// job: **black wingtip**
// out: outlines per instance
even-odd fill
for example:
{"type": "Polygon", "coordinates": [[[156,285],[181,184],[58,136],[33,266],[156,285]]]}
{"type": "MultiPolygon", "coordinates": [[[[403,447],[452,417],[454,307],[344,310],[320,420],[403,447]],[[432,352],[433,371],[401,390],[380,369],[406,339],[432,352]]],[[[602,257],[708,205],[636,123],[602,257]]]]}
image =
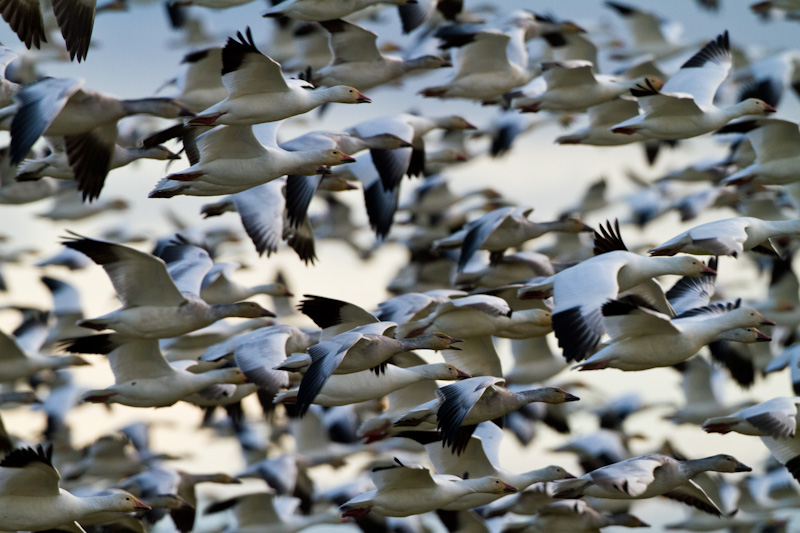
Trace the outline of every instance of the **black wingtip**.
{"type": "Polygon", "coordinates": [[[703,67],[708,61],[719,61],[730,57],[730,50],[729,35],[727,29],[724,32],[708,43],[698,52],[681,66],[681,68],[698,68],[703,67]]]}
{"type": "Polygon", "coordinates": [[[607,220],[605,228],[602,224],[599,227],[601,232],[595,231],[594,233],[593,252],[595,256],[614,251],[629,251],[627,247],[622,239],[619,224],[619,219],[614,219],[613,227],[610,220],[607,220]]]}
{"type": "Polygon", "coordinates": [[[28,465],[37,462],[42,462],[49,466],[53,467],[52,460],[53,446],[39,444],[35,449],[31,447],[19,448],[11,452],[0,461],[0,467],[13,468],[23,468],[28,465]]]}

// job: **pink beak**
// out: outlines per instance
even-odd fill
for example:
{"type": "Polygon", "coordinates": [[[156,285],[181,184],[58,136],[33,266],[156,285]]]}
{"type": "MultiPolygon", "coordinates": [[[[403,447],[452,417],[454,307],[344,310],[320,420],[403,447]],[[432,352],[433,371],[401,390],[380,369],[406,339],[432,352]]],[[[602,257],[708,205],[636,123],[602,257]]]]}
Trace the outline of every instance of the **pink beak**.
{"type": "Polygon", "coordinates": [[[367,97],[367,96],[360,92],[358,92],[358,97],[356,101],[358,103],[372,103],[371,99],[367,97]]]}
{"type": "Polygon", "coordinates": [[[701,273],[702,273],[710,275],[717,275],[717,272],[709,267],[704,265],[702,271],[701,269],[701,273]]]}
{"type": "Polygon", "coordinates": [[[148,505],[144,503],[139,500],[134,498],[135,506],[135,510],[138,511],[149,511],[153,509],[148,505]]]}
{"type": "Polygon", "coordinates": [[[342,154],[342,162],[345,163],[351,163],[356,162],[356,159],[346,154],[342,154]]]}

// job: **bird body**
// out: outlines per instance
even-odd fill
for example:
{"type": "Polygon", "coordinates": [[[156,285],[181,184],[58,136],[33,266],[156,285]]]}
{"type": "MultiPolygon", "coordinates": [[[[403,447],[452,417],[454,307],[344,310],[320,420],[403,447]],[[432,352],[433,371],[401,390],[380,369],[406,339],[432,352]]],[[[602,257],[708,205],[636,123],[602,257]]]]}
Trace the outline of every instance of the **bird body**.
{"type": "Polygon", "coordinates": [[[341,18],[370,6],[381,4],[405,5],[412,2],[408,0],[340,0],[333,2],[326,0],[289,0],[273,6],[264,13],[264,17],[287,17],[304,21],[324,21],[341,18]]]}
{"type": "Polygon", "coordinates": [[[222,318],[233,316],[252,318],[275,315],[252,302],[245,302],[212,306],[203,301],[198,295],[202,277],[211,267],[212,262],[206,251],[194,246],[182,244],[173,244],[171,251],[184,259],[173,262],[173,268],[179,268],[184,276],[181,286],[186,290],[180,291],[169,274],[166,264],[159,258],[119,244],[85,238],[75,238],[64,242],[65,246],[83,253],[104,267],[123,303],[123,307],[100,317],[80,321],[78,325],[98,330],[113,329],[124,335],[136,338],[171,338],[205,327],[222,318]]]}
{"type": "Polygon", "coordinates": [[[102,496],[82,498],[75,496],[58,486],[60,476],[52,464],[52,450],[46,451],[40,446],[37,450],[29,448],[20,448],[7,455],[0,464],[0,522],[6,530],[13,531],[21,530],[30,531],[53,529],[63,525],[75,529],[75,523],[86,517],[99,513],[114,512],[121,518],[124,513],[151,509],[130,494],[122,491],[102,496]]]}
{"type": "Polygon", "coordinates": [[[753,217],[736,217],[709,222],[696,226],[682,233],[649,251],[652,256],[673,255],[680,252],[699,255],[729,255],[736,257],[743,252],[756,248],[765,250],[771,253],[776,253],[769,239],[780,236],[800,234],[800,218],[788,220],[764,220],[753,217]]]}
{"type": "MultiPolygon", "coordinates": [[[[322,388],[314,399],[313,403],[325,406],[347,405],[367,401],[385,396],[397,390],[424,380],[443,380],[450,381],[467,378],[471,376],[446,363],[433,363],[403,368],[388,364],[381,373],[377,373],[372,370],[366,370],[345,374],[334,374],[325,383],[322,388]]],[[[298,389],[293,389],[279,393],[274,401],[289,403],[297,397],[298,389]]]]}
{"type": "Polygon", "coordinates": [[[654,454],[624,460],[592,471],[574,480],[555,481],[554,498],[577,498],[583,496],[613,499],[645,499],[662,495],[682,502],[709,513],[721,516],[722,512],[703,490],[690,479],[702,472],[710,471],[725,472],[745,472],[753,470],[729,455],[718,455],[701,459],[679,461],[668,455],[654,454]]]}
{"type": "MultiPolygon", "coordinates": [[[[601,349],[576,367],[585,370],[590,370],[611,367],[629,371],[674,365],[684,361],[695,354],[704,346],[716,340],[741,340],[753,342],[771,339],[753,328],[761,324],[770,323],[755,308],[741,307],[724,313],[701,319],[695,316],[671,319],[667,316],[657,312],[641,308],[623,310],[615,326],[607,325],[612,337],[601,349]],[[731,334],[727,334],[732,330],[737,330],[731,334]]],[[[604,315],[609,316],[606,310],[614,306],[607,304],[604,308],[604,315]]]]}
{"type": "Polygon", "coordinates": [[[771,113],[777,110],[759,98],[749,98],[736,104],[722,108],[715,107],[712,101],[717,90],[726,77],[731,67],[731,57],[729,40],[727,31],[710,42],[684,64],[678,72],[661,87],[641,84],[630,92],[638,98],[644,113],[612,126],[610,131],[620,134],[638,133],[649,138],[672,140],[694,137],[717,129],[734,119],[745,115],[771,113]]]}
{"type": "MultiPolygon", "coordinates": [[[[169,364],[159,350],[158,341],[154,339],[129,339],[113,334],[75,338],[65,349],[72,351],[106,354],[115,378],[115,384],[105,389],[88,391],[83,397],[84,401],[98,403],[118,403],[134,407],[163,407],[171,405],[193,394],[223,383],[240,384],[246,381],[244,374],[239,368],[223,368],[201,373],[195,373],[169,364]]],[[[207,395],[216,394],[219,390],[208,390],[207,395]]]]}
{"type": "Polygon", "coordinates": [[[622,250],[614,250],[585,260],[550,277],[524,287],[517,292],[520,298],[539,298],[553,295],[555,302],[553,310],[553,328],[568,361],[581,360],[593,353],[604,331],[602,321],[601,306],[608,300],[657,276],[668,274],[678,274],[694,276],[707,275],[715,272],[696,259],[692,261],[689,257],[676,258],[672,261],[651,262],[648,257],[622,250]]]}
{"type": "Polygon", "coordinates": [[[197,137],[197,144],[200,154],[199,162],[184,170],[169,175],[162,179],[150,193],[150,197],[168,198],[180,194],[184,195],[205,196],[238,193],[287,175],[311,175],[319,172],[323,165],[336,165],[356,160],[336,149],[297,151],[288,151],[275,146],[263,146],[255,136],[251,126],[219,126],[197,137]]]}
{"type": "Polygon", "coordinates": [[[652,86],[657,90],[663,86],[663,82],[653,76],[646,76],[630,80],[620,80],[611,76],[594,74],[592,62],[580,60],[544,63],[542,66],[544,79],[546,83],[546,90],[538,94],[527,95],[524,89],[513,93],[512,107],[527,112],[537,112],[541,110],[564,111],[582,111],[621,96],[641,84],[652,86]]]}
{"type": "Polygon", "coordinates": [[[260,52],[255,46],[249,27],[244,35],[238,32],[238,40],[230,37],[222,51],[222,82],[228,90],[228,97],[202,111],[185,124],[189,126],[250,125],[281,120],[307,112],[325,103],[333,102],[350,103],[369,103],[370,99],[352,87],[339,86],[317,89],[312,85],[301,80],[287,80],[283,77],[280,64],[260,52]]]}
{"type": "Polygon", "coordinates": [[[495,477],[486,477],[463,480],[455,476],[441,475],[431,475],[427,469],[417,465],[410,467],[401,464],[396,466],[372,469],[372,477],[377,489],[359,495],[342,505],[343,515],[357,517],[372,512],[385,516],[407,516],[424,513],[439,508],[467,494],[482,492],[497,494],[508,494],[517,492],[516,488],[495,477]]]}

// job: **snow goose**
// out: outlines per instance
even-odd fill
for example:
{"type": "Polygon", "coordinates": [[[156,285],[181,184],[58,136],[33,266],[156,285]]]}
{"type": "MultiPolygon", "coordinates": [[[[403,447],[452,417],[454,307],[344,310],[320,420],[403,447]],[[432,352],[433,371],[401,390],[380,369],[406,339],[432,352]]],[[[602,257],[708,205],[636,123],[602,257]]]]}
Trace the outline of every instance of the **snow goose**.
{"type": "Polygon", "coordinates": [[[644,283],[650,283],[653,277],[668,274],[679,274],[691,276],[714,275],[714,271],[698,260],[692,261],[688,256],[677,257],[672,261],[651,262],[652,259],[671,259],[642,256],[622,249],[615,249],[590,258],[545,279],[529,284],[518,291],[519,298],[543,298],[553,294],[555,301],[551,323],[567,361],[580,360],[593,353],[604,331],[602,319],[601,306],[620,292],[624,292],[644,283]]]}
{"type": "Polygon", "coordinates": [[[262,284],[248,287],[236,282],[232,277],[233,272],[242,267],[237,263],[216,263],[203,278],[200,294],[201,298],[210,304],[221,304],[237,302],[259,294],[287,297],[294,296],[283,283],[274,283],[262,284]]]}
{"type": "Polygon", "coordinates": [[[497,264],[507,248],[519,247],[524,243],[552,231],[581,232],[594,231],[588,226],[578,219],[566,218],[557,221],[537,223],[528,219],[528,215],[532,212],[533,208],[517,207],[504,207],[489,212],[467,225],[465,229],[445,238],[434,242],[434,248],[443,249],[461,245],[461,253],[459,257],[458,268],[461,272],[477,250],[486,250],[492,253],[491,264],[497,264]]]}
{"type": "Polygon", "coordinates": [[[772,119],[768,120],[764,119],[757,122],[757,128],[747,133],[747,137],[756,154],[756,161],[747,167],[740,170],[722,180],[722,184],[741,185],[749,183],[756,183],[770,185],[783,185],[796,182],[798,173],[800,169],[800,157],[797,152],[800,141],[800,131],[797,123],[791,121],[772,119]]]}
{"type": "Polygon", "coordinates": [[[26,352],[16,339],[0,331],[0,382],[10,382],[22,378],[27,378],[44,369],[55,369],[79,365],[89,365],[85,360],[77,356],[48,356],[42,355],[35,351],[26,352]]]}
{"type": "Polygon", "coordinates": [[[800,218],[788,220],[763,220],[752,217],[734,217],[698,225],[678,235],[649,251],[652,256],[672,256],[680,252],[699,255],[728,255],[737,257],[745,251],[752,250],[773,255],[779,255],[770,239],[781,236],[800,234],[800,218]]]}
{"type": "Polygon", "coordinates": [[[287,151],[278,146],[276,137],[277,124],[270,127],[259,129],[259,138],[255,134],[252,126],[219,126],[200,135],[196,140],[200,160],[187,169],[170,174],[161,180],[150,193],[150,197],[167,198],[177,195],[208,196],[237,193],[271,181],[285,175],[310,175],[320,172],[324,166],[355,162],[353,158],[336,149],[324,149],[297,151],[287,151]]]}
{"type": "Polygon", "coordinates": [[[418,349],[451,350],[456,349],[452,344],[461,340],[442,333],[431,333],[418,337],[399,340],[386,336],[387,330],[393,329],[397,324],[389,322],[380,322],[359,327],[347,332],[339,334],[309,348],[308,352],[311,357],[311,362],[300,384],[297,400],[299,412],[303,414],[332,374],[347,374],[380,366],[397,353],[418,349]]]}
{"type": "Polygon", "coordinates": [[[243,334],[234,336],[215,345],[208,347],[200,359],[201,361],[216,362],[223,358],[234,356],[238,347],[247,344],[254,344],[264,347],[263,358],[272,361],[272,357],[266,357],[267,352],[276,352],[276,364],[290,354],[297,352],[303,352],[319,341],[319,333],[308,333],[293,326],[282,324],[259,329],[243,334]]]}
{"type": "Polygon", "coordinates": [[[78,173],[70,164],[66,146],[49,143],[53,150],[47,155],[39,159],[24,159],[17,169],[16,181],[28,181],[40,179],[44,176],[61,179],[76,179],[79,190],[84,198],[92,200],[98,198],[104,186],[108,172],[142,159],[169,161],[177,160],[181,157],[160,145],[144,147],[125,148],[115,143],[111,150],[111,156],[106,174],[102,174],[99,168],[97,172],[85,173],[78,173]]]}
{"type": "MultiPolygon", "coordinates": [[[[559,466],[553,465],[522,473],[517,473],[498,466],[500,459],[500,443],[504,431],[491,422],[480,423],[460,456],[440,445],[441,435],[436,433],[418,433],[410,432],[410,437],[423,443],[436,472],[440,474],[458,475],[466,479],[489,476],[498,477],[523,490],[535,483],[545,482],[575,477],[559,466]]],[[[489,504],[503,496],[491,494],[469,494],[442,508],[451,511],[469,509],[489,504]]]]}
{"type": "Polygon", "coordinates": [[[542,64],[543,76],[547,88],[542,92],[537,90],[529,93],[525,88],[509,93],[509,97],[512,98],[512,107],[523,112],[536,112],[543,110],[575,112],[584,110],[614,99],[641,85],[651,87],[658,91],[663,85],[662,81],[654,76],[646,76],[629,80],[620,80],[615,77],[595,74],[593,63],[581,60],[557,62],[546,62],[542,64]]]}
{"type": "Polygon", "coordinates": [[[576,500],[574,501],[558,501],[545,506],[538,510],[535,517],[531,520],[519,525],[524,527],[524,531],[531,533],[546,533],[556,531],[568,531],[576,533],[596,533],[602,528],[615,526],[632,528],[651,527],[636,516],[626,513],[607,514],[599,512],[591,507],[585,501],[576,500]]]}
{"type": "Polygon", "coordinates": [[[485,477],[463,480],[455,476],[443,475],[432,475],[428,469],[418,465],[406,465],[395,459],[396,465],[373,468],[371,474],[376,490],[361,494],[341,505],[343,516],[360,517],[372,512],[385,516],[407,516],[424,513],[440,508],[465,495],[475,493],[508,494],[517,492],[516,488],[495,477],[485,477]]]}
{"type": "Polygon", "coordinates": [[[68,248],[82,252],[104,268],[123,304],[122,308],[101,317],[81,321],[79,325],[97,330],[114,329],[124,335],[137,338],[166,338],[175,337],[206,326],[222,318],[233,316],[250,318],[275,315],[253,302],[242,302],[234,304],[209,305],[198,296],[202,276],[212,267],[212,262],[206,251],[190,245],[176,244],[171,246],[170,253],[183,260],[173,261],[173,270],[181,269],[173,282],[164,260],[123,245],[76,236],[65,241],[64,245],[68,248]]]}
{"type": "Polygon", "coordinates": [[[639,106],[635,100],[627,97],[621,97],[589,108],[587,112],[590,124],[584,128],[556,138],[555,142],[559,144],[582,144],[598,146],[613,146],[629,144],[635,142],[643,141],[647,138],[638,132],[630,135],[619,135],[610,131],[611,127],[623,121],[639,115],[640,111],[639,106]]]}
{"type": "MultiPolygon", "coordinates": [[[[11,134],[10,154],[12,163],[18,164],[26,157],[37,139],[43,135],[53,137],[64,137],[68,159],[76,178],[94,192],[98,181],[101,188],[104,179],[110,168],[117,136],[117,123],[121,118],[136,114],[147,114],[168,118],[194,115],[178,101],[170,98],[148,98],[132,100],[121,100],[83,88],[83,80],[68,78],[46,78],[26,86],[15,96],[18,106],[10,108],[10,112],[15,112],[10,128],[11,134]]],[[[88,191],[83,195],[90,200],[94,198],[88,191]]]]}
{"type": "Polygon", "coordinates": [[[684,64],[678,72],[667,81],[662,88],[640,86],[630,92],[638,98],[644,113],[615,125],[610,130],[615,133],[625,134],[641,133],[644,137],[668,140],[690,138],[718,129],[731,120],[745,115],[771,113],[777,110],[760,99],[749,98],[737,104],[723,108],[716,108],[713,103],[714,94],[726,77],[731,66],[731,57],[727,31],[708,44],[684,64]]]}
{"type": "Polygon", "coordinates": [[[317,0],[289,0],[273,6],[266,11],[262,16],[275,18],[284,17],[305,21],[324,21],[341,18],[374,5],[387,4],[402,5],[416,3],[415,0],[341,0],[332,4],[328,2],[317,0]]]}
{"type": "Polygon", "coordinates": [[[280,64],[260,52],[255,45],[249,27],[245,35],[237,34],[239,40],[229,38],[222,52],[222,82],[228,90],[227,98],[202,111],[186,123],[190,126],[247,125],[277,121],[304,113],[327,102],[350,103],[367,103],[371,100],[352,87],[344,86],[316,89],[311,84],[298,80],[287,80],[283,77],[280,64]]]}
{"type": "Polygon", "coordinates": [[[460,116],[452,115],[433,118],[404,113],[364,121],[346,130],[349,134],[363,138],[390,133],[411,144],[412,148],[401,148],[393,150],[379,149],[370,149],[372,161],[379,174],[385,189],[389,191],[395,191],[404,175],[414,176],[424,173],[425,148],[423,137],[429,132],[437,128],[452,130],[473,130],[477,128],[460,116]]]}
{"type": "Polygon", "coordinates": [[[530,64],[524,41],[524,28],[515,28],[510,35],[499,31],[487,30],[476,33],[473,39],[459,50],[456,59],[456,75],[445,85],[425,88],[419,93],[426,97],[449,98],[463,98],[491,102],[512,90],[530,81],[539,69],[530,64]]]}
{"type": "Polygon", "coordinates": [[[767,319],[753,308],[740,306],[740,302],[734,305],[716,304],[692,310],[672,319],[650,307],[638,297],[630,296],[620,300],[611,300],[602,306],[603,323],[611,338],[599,351],[574,367],[584,370],[593,370],[611,367],[628,371],[641,370],[680,363],[695,354],[705,345],[715,340],[739,340],[747,342],[768,341],[772,339],[753,328],[758,325],[774,325],[773,321],[767,319]]]}
{"type": "MultiPolygon", "coordinates": [[[[96,0],[73,0],[52,2],[55,19],[63,37],[71,60],[77,59],[79,63],[86,59],[90,44],[96,10],[96,0]]],[[[25,44],[29,50],[32,46],[40,49],[41,42],[47,42],[46,28],[42,16],[40,2],[27,2],[23,0],[4,0],[0,5],[0,13],[11,28],[25,44]]]]}
{"type": "Polygon", "coordinates": [[[440,403],[436,412],[438,427],[442,432],[442,445],[451,447],[456,454],[461,454],[468,443],[470,437],[479,423],[497,419],[532,402],[542,402],[556,404],[579,400],[579,398],[558,388],[550,387],[514,392],[504,387],[505,379],[489,376],[482,376],[463,380],[438,389],[437,396],[440,403]]]}
{"type": "Polygon", "coordinates": [[[735,432],[741,434],[782,439],[793,438],[796,432],[797,420],[797,406],[800,401],[800,397],[777,397],[771,399],[724,416],[709,418],[703,423],[703,430],[709,433],[723,433],[735,432]]]}
{"type": "Polygon", "coordinates": [[[577,498],[584,496],[613,499],[643,499],[661,496],[676,500],[711,514],[722,516],[723,512],[718,507],[708,496],[704,490],[690,479],[703,472],[713,471],[720,472],[748,472],[753,470],[729,455],[722,454],[700,459],[681,461],[667,455],[655,454],[646,456],[635,457],[594,470],[574,480],[563,480],[555,482],[554,498],[577,498]]]}
{"type": "Polygon", "coordinates": [[[421,69],[432,69],[452,66],[449,62],[437,56],[429,55],[407,60],[382,55],[376,45],[377,35],[357,25],[341,20],[328,20],[320,23],[329,34],[329,43],[333,56],[329,65],[313,73],[311,81],[317,85],[331,86],[340,85],[356,85],[364,91],[397,80],[409,72],[421,69]]]}
{"type": "Polygon", "coordinates": [[[70,351],[81,353],[102,353],[108,358],[115,380],[115,384],[105,389],[88,391],[82,398],[84,402],[101,403],[118,403],[134,407],[163,407],[172,405],[188,396],[202,391],[209,396],[218,392],[213,386],[225,383],[240,384],[246,381],[244,373],[238,368],[223,368],[198,374],[169,364],[159,350],[157,339],[129,339],[116,334],[104,334],[75,339],[64,348],[70,351]]]}
{"type": "Polygon", "coordinates": [[[240,496],[213,504],[206,509],[206,515],[234,508],[236,517],[236,525],[225,528],[224,533],[257,533],[262,532],[266,529],[275,533],[294,533],[323,524],[336,524],[341,523],[341,518],[335,508],[329,508],[313,514],[307,515],[296,512],[297,507],[301,505],[300,499],[292,498],[287,501],[279,501],[277,495],[273,492],[258,492],[240,496]]]}
{"type": "Polygon", "coordinates": [[[54,197],[51,206],[48,210],[38,213],[39,217],[55,221],[69,220],[71,221],[87,219],[103,213],[109,213],[117,211],[125,211],[130,208],[130,203],[122,198],[105,199],[88,204],[83,202],[80,193],[77,188],[69,188],[59,192],[54,197]]]}
{"type": "MultiPolygon", "coordinates": [[[[470,375],[459,370],[455,366],[445,363],[432,363],[403,368],[388,363],[379,374],[371,370],[366,370],[345,374],[331,376],[322,387],[312,403],[325,406],[334,406],[347,405],[376,399],[423,380],[433,380],[452,381],[471,377],[470,375]]],[[[275,402],[290,403],[297,400],[298,388],[279,393],[275,398],[275,402]]]]}
{"type": "Polygon", "coordinates": [[[625,58],[646,56],[656,59],[668,57],[684,50],[686,46],[676,42],[673,37],[677,37],[681,29],[677,23],[668,21],[652,13],[644,11],[633,6],[617,2],[606,1],[605,5],[615,11],[623,20],[633,42],[621,50],[613,50],[614,56],[618,58],[625,58]]]}
{"type": "Polygon", "coordinates": [[[413,337],[424,333],[429,330],[444,331],[451,335],[460,337],[490,335],[511,325],[512,309],[504,299],[495,296],[485,295],[471,295],[459,298],[448,299],[438,305],[435,310],[418,320],[407,322],[399,326],[396,335],[400,337],[413,337]]]}
{"type": "Polygon", "coordinates": [[[116,492],[110,495],[82,498],[77,497],[59,487],[60,476],[52,463],[52,448],[45,449],[40,445],[37,449],[27,448],[20,448],[5,457],[0,463],[0,517],[4,528],[14,531],[18,530],[35,531],[67,527],[71,530],[82,530],[78,524],[83,518],[90,518],[95,514],[109,512],[126,513],[151,509],[127,492],[116,492]]]}

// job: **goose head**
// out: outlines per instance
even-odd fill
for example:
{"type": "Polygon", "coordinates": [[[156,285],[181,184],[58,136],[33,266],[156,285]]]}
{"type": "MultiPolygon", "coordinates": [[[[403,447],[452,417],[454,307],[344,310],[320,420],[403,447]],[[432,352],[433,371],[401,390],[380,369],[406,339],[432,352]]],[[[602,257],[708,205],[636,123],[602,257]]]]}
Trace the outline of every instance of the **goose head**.
{"type": "Polygon", "coordinates": [[[334,192],[338,192],[358,189],[358,187],[342,176],[332,175],[324,176],[319,185],[317,190],[324,190],[334,192]]]}
{"type": "Polygon", "coordinates": [[[105,510],[117,512],[125,512],[150,511],[151,507],[136,498],[130,493],[123,491],[115,491],[113,494],[109,495],[104,498],[104,504],[105,510]]]}
{"type": "Polygon", "coordinates": [[[142,158],[157,160],[177,160],[181,159],[181,156],[172,152],[160,144],[152,147],[142,148],[138,148],[139,153],[138,155],[142,158]]]}
{"type": "Polygon", "coordinates": [[[247,318],[270,317],[275,317],[276,315],[254,302],[240,302],[238,303],[213,306],[226,312],[226,316],[247,318]]]}
{"type": "Polygon", "coordinates": [[[231,367],[229,368],[224,368],[211,371],[215,373],[215,379],[221,383],[237,385],[247,383],[248,381],[243,371],[236,367],[231,367]]]}
{"type": "Polygon", "coordinates": [[[330,102],[355,104],[358,103],[371,103],[371,99],[353,87],[341,85],[343,86],[336,86],[329,89],[327,95],[330,99],[330,102]]]}
{"type": "Polygon", "coordinates": [[[431,332],[415,338],[413,339],[416,343],[429,349],[438,350],[460,350],[460,348],[453,346],[454,343],[463,342],[462,340],[440,332],[431,332]]]}
{"type": "Polygon", "coordinates": [[[777,112],[777,109],[759,98],[749,98],[729,108],[734,117],[749,115],[759,115],[777,112]]]}
{"type": "Polygon", "coordinates": [[[587,232],[592,232],[595,230],[590,226],[583,222],[582,220],[570,217],[566,217],[559,220],[559,231],[572,233],[587,232]]]}
{"type": "Polygon", "coordinates": [[[544,481],[552,481],[564,479],[575,479],[575,476],[562,467],[554,465],[551,465],[535,471],[539,480],[544,481]]]}
{"type": "Polygon", "coordinates": [[[478,492],[484,492],[494,494],[510,494],[518,492],[518,488],[505,482],[499,478],[495,477],[487,477],[480,479],[476,487],[478,492]]]}
{"type": "Polygon", "coordinates": [[[558,404],[567,402],[578,401],[580,398],[567,392],[562,389],[555,387],[545,387],[543,388],[523,391],[519,394],[531,402],[541,402],[553,404],[558,404]]]}
{"type": "Polygon", "coordinates": [[[329,166],[334,166],[348,163],[352,163],[356,161],[356,159],[348,155],[337,149],[328,149],[316,151],[316,156],[318,157],[313,158],[314,164],[329,166]]]}
{"type": "Polygon", "coordinates": [[[459,115],[451,115],[436,119],[436,122],[439,127],[450,130],[475,130],[478,128],[459,115]]]}
{"type": "Polygon", "coordinates": [[[413,68],[426,69],[430,69],[452,67],[452,63],[450,61],[434,55],[427,55],[412,59],[408,62],[413,68]]]}
{"type": "Polygon", "coordinates": [[[750,328],[738,328],[731,330],[725,332],[719,336],[719,340],[725,340],[746,343],[769,342],[773,339],[770,336],[763,333],[757,329],[752,327],[750,328]]]}
{"type": "Polygon", "coordinates": [[[717,275],[716,271],[705,264],[699,259],[693,256],[686,255],[668,258],[662,258],[665,260],[671,259],[676,269],[676,274],[680,274],[686,276],[695,277],[707,275],[717,275]]]}
{"type": "Polygon", "coordinates": [[[142,113],[153,115],[165,118],[194,117],[196,114],[180,101],[174,98],[148,98],[137,100],[129,100],[123,101],[123,105],[129,112],[142,113]]]}
{"type": "Polygon", "coordinates": [[[385,149],[389,150],[407,147],[412,147],[412,144],[396,135],[389,133],[383,133],[372,136],[364,137],[362,139],[370,149],[385,149]]]}
{"type": "Polygon", "coordinates": [[[743,316],[747,317],[749,322],[754,325],[776,325],[775,321],[765,318],[760,312],[753,308],[738,308],[731,312],[740,312],[743,316]]]}
{"type": "Polygon", "coordinates": [[[725,454],[720,454],[708,458],[704,461],[707,461],[709,466],[708,470],[719,472],[748,472],[752,471],[752,468],[740,462],[732,456],[725,454]]]}
{"type": "Polygon", "coordinates": [[[424,365],[428,368],[425,371],[426,376],[432,379],[452,381],[465,379],[473,377],[471,375],[458,369],[453,365],[445,363],[434,363],[436,364],[424,365]]]}

